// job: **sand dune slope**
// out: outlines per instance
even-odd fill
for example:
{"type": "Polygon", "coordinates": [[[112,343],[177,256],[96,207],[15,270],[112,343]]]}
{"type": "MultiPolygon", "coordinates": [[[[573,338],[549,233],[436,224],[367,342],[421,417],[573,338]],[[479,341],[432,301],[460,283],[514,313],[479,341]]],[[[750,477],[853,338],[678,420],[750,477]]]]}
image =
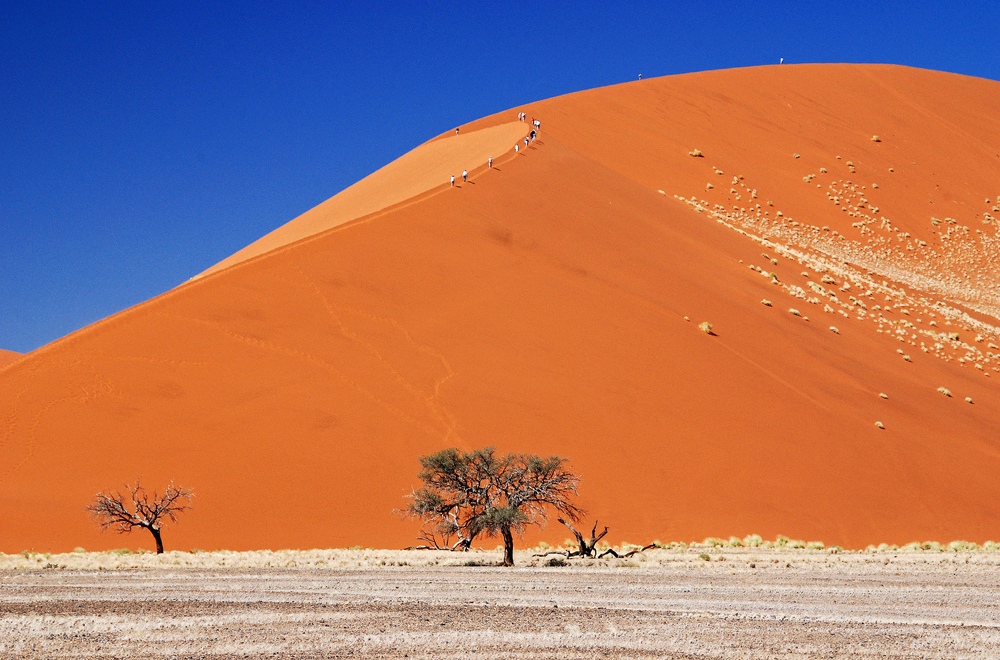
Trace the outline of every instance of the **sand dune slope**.
{"type": "Polygon", "coordinates": [[[0,349],[0,368],[1,368],[21,357],[22,357],[22,354],[16,352],[0,349]]]}
{"type": "Polygon", "coordinates": [[[395,205],[447,184],[453,175],[459,181],[462,172],[484,167],[489,157],[497,158],[514,148],[515,143],[526,135],[530,129],[525,123],[516,121],[482,127],[464,134],[449,135],[427,142],[298,217],[201,273],[199,277],[209,274],[355,219],[395,205]]]}
{"type": "MultiPolygon", "coordinates": [[[[97,532],[81,510],[95,491],[140,476],[151,484],[174,479],[197,490],[195,508],[165,538],[175,547],[232,548],[407,545],[415,528],[392,515],[416,480],[417,456],[448,446],[483,446],[568,456],[582,477],[582,504],[613,529],[614,538],[636,540],[779,533],[855,547],[874,542],[996,538],[1000,506],[997,367],[997,235],[1000,129],[992,117],[1000,99],[998,83],[897,67],[803,66],[726,71],[643,81],[556,98],[525,108],[542,121],[541,141],[454,189],[431,190],[416,201],[303,236],[48,345],[5,370],[0,382],[0,522],[2,551],[120,546],[123,540],[97,532]]],[[[462,130],[499,124],[495,116],[462,130]]]]}

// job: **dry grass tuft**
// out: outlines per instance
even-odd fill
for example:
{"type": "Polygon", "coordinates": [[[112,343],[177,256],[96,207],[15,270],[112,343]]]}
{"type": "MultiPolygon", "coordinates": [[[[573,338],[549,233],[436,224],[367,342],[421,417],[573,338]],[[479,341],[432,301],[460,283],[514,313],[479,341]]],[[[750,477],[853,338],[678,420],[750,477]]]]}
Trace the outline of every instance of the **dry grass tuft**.
{"type": "Polygon", "coordinates": [[[948,397],[952,397],[952,393],[947,388],[943,387],[940,387],[936,390],[940,393],[948,397]]]}
{"type": "Polygon", "coordinates": [[[704,321],[698,325],[698,328],[705,333],[709,335],[714,335],[713,328],[712,324],[706,321],[704,321]]]}
{"type": "Polygon", "coordinates": [[[702,152],[698,149],[693,149],[693,150],[689,152],[689,156],[694,157],[700,157],[698,158],[704,157],[702,152]]]}

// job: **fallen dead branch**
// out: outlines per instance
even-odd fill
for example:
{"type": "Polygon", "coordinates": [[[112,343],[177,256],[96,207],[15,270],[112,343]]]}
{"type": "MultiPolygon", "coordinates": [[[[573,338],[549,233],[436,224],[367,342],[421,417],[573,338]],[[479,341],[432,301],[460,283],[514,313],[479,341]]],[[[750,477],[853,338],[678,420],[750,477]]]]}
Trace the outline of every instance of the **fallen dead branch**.
{"type": "Polygon", "coordinates": [[[558,521],[569,529],[575,535],[579,548],[575,550],[554,550],[532,555],[535,557],[544,557],[554,555],[562,556],[567,559],[576,558],[603,558],[610,555],[616,558],[627,558],[650,549],[658,547],[657,543],[652,543],[621,554],[611,547],[598,554],[596,547],[597,543],[607,535],[609,529],[606,525],[598,535],[597,531],[598,521],[594,523],[588,540],[566,520],[559,517],[558,521]]]}

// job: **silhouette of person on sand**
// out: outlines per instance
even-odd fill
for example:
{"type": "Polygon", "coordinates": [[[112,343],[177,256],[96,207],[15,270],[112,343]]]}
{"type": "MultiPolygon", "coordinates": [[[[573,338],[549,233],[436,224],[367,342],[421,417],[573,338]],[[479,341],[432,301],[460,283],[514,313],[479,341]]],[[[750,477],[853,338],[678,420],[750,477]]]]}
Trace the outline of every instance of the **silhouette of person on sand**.
{"type": "Polygon", "coordinates": [[[462,174],[463,182],[466,182],[467,180],[468,173],[467,170],[463,170],[462,174]]]}

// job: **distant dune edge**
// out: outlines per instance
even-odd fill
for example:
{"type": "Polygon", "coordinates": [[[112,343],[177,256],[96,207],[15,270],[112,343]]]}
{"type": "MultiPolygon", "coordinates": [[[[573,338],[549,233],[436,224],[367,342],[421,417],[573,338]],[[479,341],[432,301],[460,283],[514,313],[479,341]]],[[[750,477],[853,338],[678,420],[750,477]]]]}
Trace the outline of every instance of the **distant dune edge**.
{"type": "MultiPolygon", "coordinates": [[[[503,111],[432,140],[216,265],[191,282],[19,358],[0,371],[0,551],[62,551],[148,545],[148,538],[100,533],[83,510],[96,492],[141,478],[149,488],[175,482],[194,489],[193,508],[163,534],[168,550],[409,546],[417,527],[394,513],[417,482],[418,457],[449,446],[565,456],[581,479],[580,505],[611,529],[610,542],[786,534],[851,549],[932,539],[983,542],[1000,537],[1000,437],[997,433],[1000,367],[1000,82],[896,66],[798,64],[709,72],[644,80],[571,94],[503,111]],[[524,144],[533,118],[541,122],[537,139],[524,144]]],[[[555,524],[525,539],[559,541],[569,535],[555,524]]]]}

